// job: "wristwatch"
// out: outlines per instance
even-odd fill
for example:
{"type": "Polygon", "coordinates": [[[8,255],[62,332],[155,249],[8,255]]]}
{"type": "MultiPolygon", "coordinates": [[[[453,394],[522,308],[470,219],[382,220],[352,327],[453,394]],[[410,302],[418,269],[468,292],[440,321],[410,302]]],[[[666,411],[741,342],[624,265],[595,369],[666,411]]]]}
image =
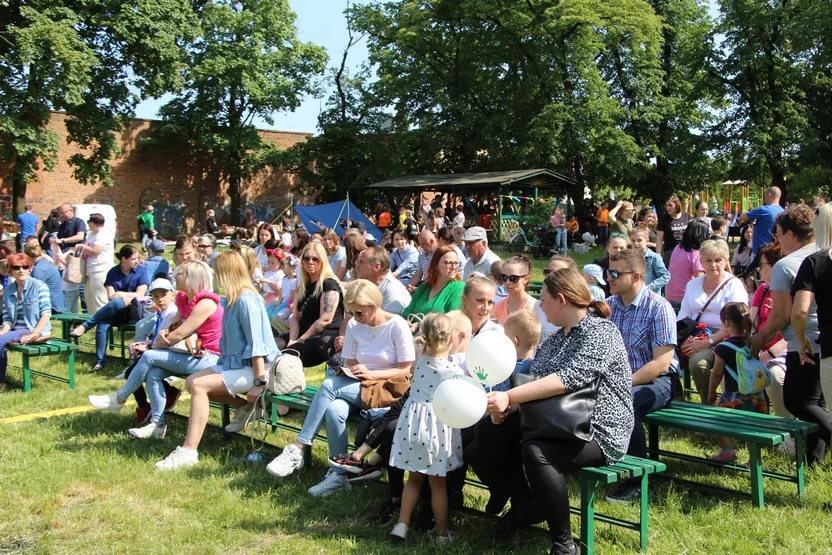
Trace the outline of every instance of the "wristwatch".
{"type": "Polygon", "coordinates": [[[268,382],[255,378],[253,383],[255,387],[266,386],[268,382]]]}
{"type": "Polygon", "coordinates": [[[707,340],[709,345],[712,346],[714,345],[714,342],[712,338],[710,336],[707,340]]]}

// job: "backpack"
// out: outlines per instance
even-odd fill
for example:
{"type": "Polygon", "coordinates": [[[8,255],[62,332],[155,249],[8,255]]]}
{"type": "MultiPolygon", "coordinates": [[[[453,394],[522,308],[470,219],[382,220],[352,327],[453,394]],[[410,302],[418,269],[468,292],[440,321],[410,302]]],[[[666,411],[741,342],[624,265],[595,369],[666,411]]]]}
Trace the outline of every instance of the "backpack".
{"type": "Polygon", "coordinates": [[[284,349],[284,351],[273,361],[269,370],[268,383],[267,387],[270,392],[276,395],[286,395],[292,393],[302,393],[306,388],[305,376],[302,363],[299,357],[288,352],[298,353],[292,349],[284,349]]]}
{"type": "Polygon", "coordinates": [[[735,351],[736,370],[725,364],[725,368],[736,381],[740,394],[755,394],[761,392],[773,382],[772,376],[768,368],[758,359],[752,358],[748,347],[739,347],[727,341],[719,344],[727,346],[735,351]]]}

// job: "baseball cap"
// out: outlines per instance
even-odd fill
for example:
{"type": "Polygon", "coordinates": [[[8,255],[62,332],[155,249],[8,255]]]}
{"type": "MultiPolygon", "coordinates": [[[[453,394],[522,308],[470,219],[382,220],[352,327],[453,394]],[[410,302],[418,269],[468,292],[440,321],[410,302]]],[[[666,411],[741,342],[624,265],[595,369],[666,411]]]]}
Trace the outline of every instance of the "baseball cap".
{"type": "Polygon", "coordinates": [[[153,239],[148,245],[148,249],[153,252],[160,253],[164,253],[166,250],[166,246],[164,242],[158,239],[153,239]]]}
{"type": "Polygon", "coordinates": [[[476,241],[487,240],[487,236],[486,231],[483,227],[478,226],[474,226],[467,229],[464,234],[462,238],[463,242],[471,242],[476,241]]]}
{"type": "Polygon", "coordinates": [[[602,285],[607,285],[603,277],[603,270],[599,265],[595,264],[588,264],[583,267],[583,273],[591,276],[595,278],[598,283],[602,285]]]}
{"type": "Polygon", "coordinates": [[[169,279],[161,278],[156,278],[151,284],[148,290],[148,294],[152,293],[155,289],[156,290],[162,289],[168,291],[174,291],[173,286],[169,279]]]}

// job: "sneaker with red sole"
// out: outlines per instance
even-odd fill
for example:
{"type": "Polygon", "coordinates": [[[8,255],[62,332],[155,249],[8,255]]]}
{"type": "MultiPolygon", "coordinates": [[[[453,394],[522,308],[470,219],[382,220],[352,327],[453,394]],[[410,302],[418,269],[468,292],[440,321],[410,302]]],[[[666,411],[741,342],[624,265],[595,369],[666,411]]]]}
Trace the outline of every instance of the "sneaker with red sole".
{"type": "Polygon", "coordinates": [[[166,392],[166,404],[164,412],[169,412],[174,408],[182,394],[182,391],[176,388],[169,388],[172,390],[166,392]]]}
{"type": "Polygon", "coordinates": [[[139,425],[146,424],[149,420],[151,411],[151,407],[149,405],[145,407],[136,407],[136,423],[139,425]]]}
{"type": "Polygon", "coordinates": [[[352,474],[358,474],[366,468],[372,466],[362,460],[357,460],[346,454],[342,454],[329,457],[329,463],[331,467],[340,469],[352,474]]]}
{"type": "Polygon", "coordinates": [[[347,482],[352,483],[380,478],[383,474],[383,470],[381,466],[366,465],[368,466],[356,474],[349,474],[347,477],[347,482]]]}

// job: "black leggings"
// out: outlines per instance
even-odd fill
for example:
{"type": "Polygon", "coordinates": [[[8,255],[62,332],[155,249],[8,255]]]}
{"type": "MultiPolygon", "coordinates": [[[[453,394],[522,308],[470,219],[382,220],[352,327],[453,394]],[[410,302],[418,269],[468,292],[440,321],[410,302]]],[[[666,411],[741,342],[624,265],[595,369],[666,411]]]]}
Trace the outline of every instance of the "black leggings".
{"type": "Polygon", "coordinates": [[[807,461],[809,465],[823,462],[827,447],[832,441],[832,426],[826,408],[826,403],[823,397],[820,380],[819,355],[813,356],[814,364],[800,364],[799,352],[788,352],[786,356],[787,369],[783,386],[783,396],[786,409],[802,421],[817,423],[820,430],[807,436],[806,447],[807,461]]]}
{"type": "Polygon", "coordinates": [[[606,460],[595,439],[588,443],[577,441],[530,440],[523,443],[521,450],[522,458],[529,484],[539,509],[547,521],[552,542],[557,545],[565,546],[572,543],[569,500],[566,481],[563,474],[584,467],[606,465],[606,460]]]}
{"type": "MultiPolygon", "coordinates": [[[[316,366],[328,361],[334,352],[334,341],[338,334],[338,330],[327,330],[317,336],[293,344],[288,348],[298,351],[299,355],[304,367],[309,367],[316,366]]],[[[285,349],[289,339],[289,334],[283,334],[276,339],[277,346],[281,351],[285,349]]]]}
{"type": "Polygon", "coordinates": [[[519,412],[508,416],[502,424],[494,426],[490,421],[481,420],[474,428],[475,441],[463,453],[482,482],[493,492],[500,492],[510,497],[512,510],[517,514],[526,514],[533,507],[533,497],[524,473],[521,445],[522,435],[519,412]]]}

